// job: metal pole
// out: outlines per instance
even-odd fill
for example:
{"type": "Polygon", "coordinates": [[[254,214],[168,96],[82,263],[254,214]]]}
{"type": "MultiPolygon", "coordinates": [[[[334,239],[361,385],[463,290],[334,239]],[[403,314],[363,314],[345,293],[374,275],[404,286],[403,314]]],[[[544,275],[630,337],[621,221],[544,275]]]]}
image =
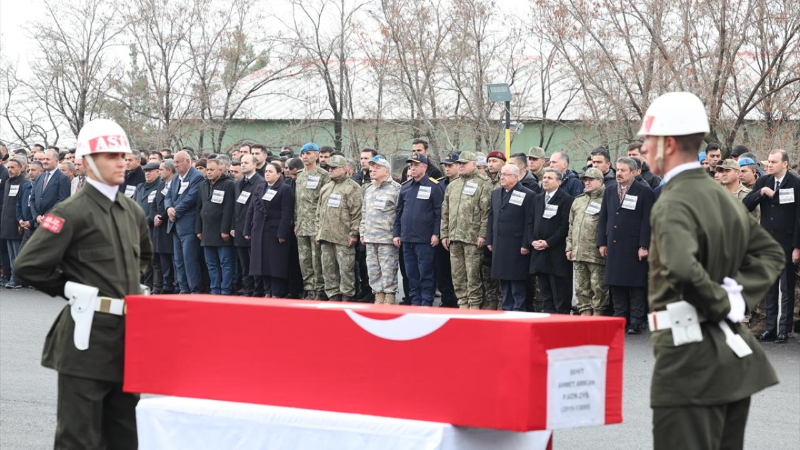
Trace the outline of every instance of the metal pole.
{"type": "Polygon", "coordinates": [[[510,126],[510,110],[511,102],[506,100],[505,105],[505,151],[506,161],[510,160],[511,137],[510,126]]]}

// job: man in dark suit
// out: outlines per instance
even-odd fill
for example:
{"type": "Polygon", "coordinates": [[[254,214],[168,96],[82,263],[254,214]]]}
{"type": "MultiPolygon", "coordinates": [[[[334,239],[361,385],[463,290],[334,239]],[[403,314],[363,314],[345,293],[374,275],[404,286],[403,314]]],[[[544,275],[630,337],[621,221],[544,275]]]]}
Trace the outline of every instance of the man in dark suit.
{"type": "Polygon", "coordinates": [[[566,314],[570,314],[572,291],[572,263],[567,259],[565,250],[569,224],[569,213],[574,198],[561,188],[562,174],[558,169],[547,168],[544,173],[542,181],[543,192],[537,195],[534,200],[531,219],[532,226],[528,227],[528,240],[533,248],[530,264],[530,273],[537,275],[541,300],[543,304],[542,312],[566,314]]]}
{"type": "MultiPolygon", "coordinates": [[[[155,198],[159,190],[163,189],[164,185],[159,176],[159,171],[160,165],[156,162],[148,164],[142,168],[145,174],[145,181],[136,187],[134,194],[132,198],[143,210],[147,219],[149,228],[151,241],[155,241],[154,233],[157,232],[154,226],[152,211],[155,204],[155,198]]],[[[148,286],[152,292],[163,292],[163,277],[160,258],[154,256],[147,268],[141,279],[142,284],[148,286]]]]}
{"type": "Polygon", "coordinates": [[[487,244],[492,258],[491,277],[500,281],[502,293],[502,309],[506,311],[525,311],[526,291],[530,261],[530,242],[526,239],[525,230],[531,225],[533,204],[535,193],[524,187],[519,181],[520,170],[518,166],[510,164],[502,167],[500,175],[500,188],[491,192],[491,207],[489,213],[487,232],[487,244]]]}
{"type": "Polygon", "coordinates": [[[138,185],[145,182],[145,174],[141,165],[141,155],[138,150],[132,149],[132,153],[126,155],[125,162],[126,167],[125,178],[125,182],[119,187],[119,191],[127,197],[132,198],[138,185]]]}
{"type": "Polygon", "coordinates": [[[611,293],[614,309],[614,316],[623,317],[630,315],[628,330],[628,334],[640,334],[642,328],[647,326],[645,315],[648,269],[647,259],[650,240],[650,211],[654,202],[654,193],[646,184],[637,182],[633,176],[639,167],[632,158],[622,157],[617,162],[616,184],[606,188],[600,212],[600,216],[597,228],[597,243],[600,253],[606,260],[604,280],[611,293]]]}
{"type": "Polygon", "coordinates": [[[250,275],[251,240],[245,238],[243,233],[248,208],[252,200],[251,196],[258,186],[265,183],[264,178],[256,172],[256,163],[253,155],[245,154],[241,158],[242,179],[236,183],[234,220],[231,233],[234,238],[234,243],[242,269],[243,288],[246,296],[264,297],[264,292],[261,277],[250,275]]]}
{"type": "Polygon", "coordinates": [[[42,163],[44,171],[37,179],[32,191],[31,208],[35,222],[35,227],[38,227],[48,212],[58,203],[68,198],[70,194],[70,181],[68,177],[58,169],[58,155],[52,148],[45,151],[42,163]]]}
{"type": "Polygon", "coordinates": [[[160,292],[153,291],[154,294],[158,293],[169,294],[174,293],[174,275],[173,258],[174,250],[173,235],[167,233],[167,227],[168,217],[166,212],[165,201],[170,192],[172,180],[175,176],[176,170],[173,161],[170,159],[160,163],[159,176],[163,184],[157,191],[154,202],[148,220],[153,222],[154,228],[152,235],[154,253],[154,257],[159,259],[162,272],[162,287],[160,292]]]}
{"type": "Polygon", "coordinates": [[[782,247],[786,257],[785,268],[766,295],[766,319],[765,330],[757,337],[762,341],[774,341],[785,344],[788,338],[787,334],[792,331],[792,313],[794,306],[794,293],[796,281],[795,265],[800,264],[800,209],[795,201],[800,200],[800,179],[788,171],[789,162],[786,150],[773,150],[768,157],[767,175],[758,179],[751,193],[742,200],[751,212],[760,205],[761,215],[761,224],[782,247]],[[779,321],[778,314],[778,290],[781,294],[781,316],[779,321]]]}
{"type": "Polygon", "coordinates": [[[175,155],[174,160],[178,177],[173,179],[168,196],[165,200],[166,211],[169,218],[167,225],[168,231],[174,235],[174,252],[173,257],[180,293],[200,293],[202,288],[201,257],[200,242],[195,233],[196,221],[196,204],[200,185],[205,179],[195,168],[191,167],[191,156],[185,151],[180,151],[175,155]]]}

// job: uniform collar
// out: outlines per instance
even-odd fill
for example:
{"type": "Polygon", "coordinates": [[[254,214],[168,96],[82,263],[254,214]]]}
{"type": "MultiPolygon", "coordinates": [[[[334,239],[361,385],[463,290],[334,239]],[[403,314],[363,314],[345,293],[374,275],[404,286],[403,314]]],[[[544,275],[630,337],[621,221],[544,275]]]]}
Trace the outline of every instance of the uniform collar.
{"type": "Polygon", "coordinates": [[[664,184],[668,183],[672,178],[685,171],[702,168],[701,164],[697,160],[692,162],[684,163],[679,165],[668,171],[664,177],[664,184]]]}
{"type": "Polygon", "coordinates": [[[116,196],[118,192],[118,186],[111,186],[91,178],[87,177],[86,181],[90,185],[94,187],[97,191],[112,202],[116,201],[116,196]]]}

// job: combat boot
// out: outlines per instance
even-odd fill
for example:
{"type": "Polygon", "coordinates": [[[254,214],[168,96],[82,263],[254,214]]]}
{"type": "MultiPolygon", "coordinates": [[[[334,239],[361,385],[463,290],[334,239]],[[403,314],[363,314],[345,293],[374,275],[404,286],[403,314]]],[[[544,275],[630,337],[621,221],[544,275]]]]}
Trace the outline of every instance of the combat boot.
{"type": "Polygon", "coordinates": [[[471,309],[481,309],[481,305],[479,304],[469,304],[468,308],[471,309]]]}
{"type": "Polygon", "coordinates": [[[396,294],[394,293],[383,293],[384,297],[384,304],[391,304],[391,305],[395,304],[395,298],[396,294]]]}
{"type": "Polygon", "coordinates": [[[384,303],[384,299],[386,294],[378,292],[379,293],[375,293],[375,304],[382,304],[384,303]]]}
{"type": "Polygon", "coordinates": [[[353,297],[342,294],[340,297],[342,302],[351,302],[354,300],[353,297]]]}
{"type": "Polygon", "coordinates": [[[330,299],[328,297],[324,290],[320,290],[322,291],[317,291],[315,300],[326,301],[330,299]]]}
{"type": "Polygon", "coordinates": [[[338,295],[334,295],[328,298],[327,300],[332,301],[342,301],[343,296],[340,294],[336,294],[338,295]]]}

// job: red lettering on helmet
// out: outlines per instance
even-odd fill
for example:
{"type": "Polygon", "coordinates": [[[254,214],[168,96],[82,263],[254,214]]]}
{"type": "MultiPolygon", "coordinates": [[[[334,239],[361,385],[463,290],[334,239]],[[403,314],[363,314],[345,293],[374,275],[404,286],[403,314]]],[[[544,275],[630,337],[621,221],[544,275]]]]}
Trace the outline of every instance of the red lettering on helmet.
{"type": "Polygon", "coordinates": [[[646,116],[644,120],[644,124],[643,129],[644,127],[645,132],[649,132],[651,128],[652,124],[654,120],[654,116],[646,116]]]}
{"type": "Polygon", "coordinates": [[[108,135],[106,136],[100,136],[90,139],[88,143],[89,147],[90,153],[95,153],[101,151],[127,151],[129,148],[129,143],[125,135],[108,135]]]}

